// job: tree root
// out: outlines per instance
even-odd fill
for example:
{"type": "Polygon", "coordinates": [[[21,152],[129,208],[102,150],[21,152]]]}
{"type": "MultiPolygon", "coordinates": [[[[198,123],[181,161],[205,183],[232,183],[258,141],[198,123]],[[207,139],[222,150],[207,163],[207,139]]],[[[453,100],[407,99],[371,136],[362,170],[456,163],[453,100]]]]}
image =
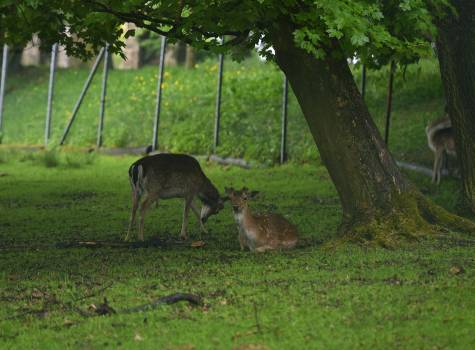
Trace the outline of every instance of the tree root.
{"type": "Polygon", "coordinates": [[[427,199],[423,195],[419,194],[418,199],[418,206],[423,214],[423,216],[428,218],[434,224],[438,225],[447,229],[472,235],[475,235],[475,224],[473,221],[451,213],[427,199]]]}
{"type": "Polygon", "coordinates": [[[405,243],[416,242],[431,237],[445,236],[451,232],[464,233],[475,238],[475,223],[451,213],[424,197],[420,192],[415,190],[402,194],[394,194],[393,207],[389,212],[376,211],[363,218],[353,218],[340,226],[338,238],[330,242],[325,246],[336,247],[348,242],[372,246],[381,246],[387,248],[394,248],[405,243]]]}

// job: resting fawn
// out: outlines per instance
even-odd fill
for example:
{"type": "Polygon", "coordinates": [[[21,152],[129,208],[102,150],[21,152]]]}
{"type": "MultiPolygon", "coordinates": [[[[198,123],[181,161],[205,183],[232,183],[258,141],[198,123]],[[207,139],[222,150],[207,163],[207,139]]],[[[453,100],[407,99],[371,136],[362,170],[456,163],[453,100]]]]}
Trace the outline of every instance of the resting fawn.
{"type": "Polygon", "coordinates": [[[191,208],[200,221],[201,229],[206,232],[203,224],[210,215],[217,214],[223,207],[223,201],[220,197],[217,189],[204,174],[197,160],[190,156],[181,154],[157,154],[147,156],[133,163],[129,169],[129,178],[132,190],[132,207],[129,227],[126,240],[130,239],[130,233],[135,221],[136,212],[140,208],[139,239],[143,241],[144,221],[145,213],[155,201],[158,205],[159,199],[178,198],[184,198],[184,211],[180,238],[187,239],[186,229],[188,222],[189,209],[191,208]],[[197,196],[203,204],[200,214],[193,201],[197,196]]]}
{"type": "Polygon", "coordinates": [[[253,198],[258,192],[249,192],[247,188],[237,191],[232,188],[226,188],[225,190],[233,208],[234,216],[239,228],[239,239],[241,250],[248,246],[251,251],[262,252],[282,248],[293,248],[298,241],[296,227],[279,214],[271,214],[253,215],[248,205],[248,199],[253,198]]]}
{"type": "Polygon", "coordinates": [[[432,175],[432,182],[438,184],[440,183],[442,166],[447,153],[448,154],[454,156],[456,155],[454,133],[450,119],[448,115],[433,121],[425,128],[429,148],[434,152],[434,161],[432,175]]]}

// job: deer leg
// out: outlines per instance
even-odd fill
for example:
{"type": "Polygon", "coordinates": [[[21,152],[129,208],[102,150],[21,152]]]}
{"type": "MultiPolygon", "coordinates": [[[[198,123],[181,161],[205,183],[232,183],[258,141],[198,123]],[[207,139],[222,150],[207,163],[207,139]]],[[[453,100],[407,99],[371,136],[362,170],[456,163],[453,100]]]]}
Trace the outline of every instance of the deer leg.
{"type": "Polygon", "coordinates": [[[127,234],[124,240],[127,241],[130,239],[130,233],[135,222],[136,213],[138,208],[139,200],[138,195],[133,189],[132,191],[132,207],[131,212],[129,225],[128,229],[127,234]]]}
{"type": "Polygon", "coordinates": [[[188,220],[190,205],[191,207],[192,198],[185,198],[184,201],[184,205],[183,218],[181,231],[180,236],[181,239],[187,239],[186,228],[188,224],[188,220]]]}
{"type": "Polygon", "coordinates": [[[196,216],[199,221],[201,229],[200,234],[200,238],[202,238],[201,236],[201,232],[208,234],[208,232],[206,228],[205,228],[203,223],[201,219],[200,211],[199,210],[196,206],[192,201],[190,205],[193,212],[196,216]]]}
{"type": "Polygon", "coordinates": [[[440,183],[443,172],[443,168],[445,155],[443,149],[440,153],[439,160],[438,170],[438,174],[437,185],[441,184],[440,183]]]}
{"type": "Polygon", "coordinates": [[[437,167],[438,157],[437,152],[434,152],[434,158],[432,174],[432,181],[430,182],[434,183],[436,182],[437,172],[437,167]]]}
{"type": "Polygon", "coordinates": [[[144,241],[144,221],[146,212],[154,201],[154,199],[150,197],[147,197],[142,203],[140,207],[140,216],[139,231],[139,235],[138,237],[140,241],[144,241]]]}
{"type": "Polygon", "coordinates": [[[442,161],[442,157],[443,155],[441,150],[437,150],[435,154],[434,165],[432,182],[437,184],[437,186],[440,182],[441,173],[442,161]]]}
{"type": "Polygon", "coordinates": [[[442,166],[441,164],[442,174],[444,174],[449,175],[448,158],[448,157],[446,153],[447,152],[443,152],[442,159],[442,166]]]}
{"type": "Polygon", "coordinates": [[[243,232],[240,231],[242,230],[240,230],[238,238],[239,238],[239,241],[241,250],[244,250],[247,244],[246,238],[243,232]]]}

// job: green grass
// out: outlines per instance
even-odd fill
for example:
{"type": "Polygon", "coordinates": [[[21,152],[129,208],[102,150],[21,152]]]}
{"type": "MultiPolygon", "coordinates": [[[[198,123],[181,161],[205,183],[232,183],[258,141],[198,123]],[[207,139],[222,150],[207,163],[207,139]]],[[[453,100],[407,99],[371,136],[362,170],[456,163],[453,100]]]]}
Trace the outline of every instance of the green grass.
{"type": "MultiPolygon", "coordinates": [[[[204,164],[204,170],[222,192],[224,186],[247,186],[261,191],[261,196],[251,203],[256,212],[271,210],[282,213],[299,227],[303,243],[294,251],[259,254],[239,251],[236,228],[229,205],[217,216],[210,218],[204,248],[191,248],[188,244],[176,244],[181,221],[182,203],[178,200],[165,200],[147,216],[145,231],[146,239],[157,237],[166,240],[162,247],[134,248],[60,248],[55,243],[83,240],[117,240],[124,235],[128,221],[130,201],[127,168],[134,158],[54,153],[25,153],[0,150],[0,255],[0,349],[104,349],[234,349],[318,349],[472,349],[475,343],[475,268],[472,245],[426,241],[396,250],[368,249],[353,246],[334,251],[324,250],[320,244],[334,235],[341,214],[336,192],[325,169],[321,165],[291,164],[281,167],[248,170],[204,164]],[[190,292],[202,295],[207,306],[199,307],[177,304],[142,313],[84,318],[71,307],[87,310],[90,304],[100,304],[105,296],[110,305],[117,310],[146,303],[174,292],[190,292]],[[450,272],[452,266],[462,266],[466,272],[457,275],[450,272]],[[5,319],[34,310],[46,311],[21,316],[14,319],[5,319]],[[44,159],[55,158],[54,166],[44,159]]],[[[440,188],[433,187],[427,179],[411,175],[414,181],[436,202],[452,210],[452,200],[456,182],[447,179],[440,188]]],[[[193,217],[188,228],[193,240],[197,238],[199,225],[193,217]]]]}
{"type": "MultiPolygon", "coordinates": [[[[242,65],[227,60],[223,86],[220,154],[256,160],[265,163],[271,163],[278,159],[280,143],[280,112],[282,76],[275,66],[254,60],[248,60],[242,65]]],[[[174,67],[167,68],[164,78],[162,108],[160,119],[159,144],[161,149],[198,154],[209,154],[212,148],[217,72],[216,60],[198,64],[196,69],[190,70],[174,67]]],[[[142,146],[151,144],[155,106],[157,67],[150,66],[136,71],[111,71],[109,76],[104,134],[104,146],[109,147],[142,146]]],[[[4,144],[43,144],[43,138],[48,75],[47,68],[36,68],[23,71],[9,78],[5,100],[4,144]]],[[[88,73],[87,69],[58,70],[56,77],[53,111],[52,144],[58,143],[88,73]]],[[[99,71],[82,105],[67,141],[68,144],[79,146],[95,145],[96,129],[99,112],[100,76],[99,71]]],[[[292,140],[291,156],[295,159],[315,159],[315,146],[298,106],[293,98],[289,108],[290,117],[293,121],[289,127],[289,136],[292,140]]]]}
{"type": "MultiPolygon", "coordinates": [[[[279,158],[282,73],[272,64],[259,62],[255,57],[240,64],[226,60],[223,86],[221,144],[217,153],[222,155],[246,158],[268,164],[276,162],[279,158]]],[[[217,61],[208,60],[192,70],[167,66],[165,74],[159,137],[160,148],[164,150],[197,154],[208,154],[212,151],[215,99],[217,75],[217,61]]],[[[427,59],[408,67],[404,77],[402,69],[396,73],[394,89],[394,106],[390,142],[391,149],[397,158],[430,164],[432,156],[426,144],[424,128],[428,121],[440,116],[443,110],[443,96],[437,62],[432,59],[427,59]]],[[[105,147],[141,146],[151,144],[155,100],[157,67],[150,66],[136,71],[111,71],[109,76],[104,135],[105,147]]],[[[25,70],[8,78],[5,102],[5,112],[3,144],[42,144],[47,94],[48,72],[47,67],[25,70]]],[[[57,144],[88,73],[87,69],[70,69],[57,71],[53,112],[52,145],[57,144]]],[[[67,143],[79,146],[94,146],[99,110],[100,82],[101,76],[99,71],[84,101],[68,139],[67,143]]],[[[290,158],[299,161],[315,160],[318,156],[314,143],[294,95],[290,93],[288,144],[290,158]]],[[[369,71],[367,86],[367,103],[381,131],[384,124],[388,71],[369,71]]],[[[357,68],[354,75],[359,80],[360,74],[357,68]]]]}
{"type": "MultiPolygon", "coordinates": [[[[475,345],[475,266],[473,245],[461,240],[436,241],[428,240],[396,250],[372,249],[352,246],[333,251],[322,248],[322,243],[335,236],[341,213],[338,197],[314,145],[293,94],[290,99],[289,134],[290,164],[280,167],[244,169],[203,164],[206,173],[222,192],[224,186],[246,186],[262,193],[251,205],[257,211],[277,211],[291,220],[299,230],[302,243],[293,251],[268,253],[260,255],[240,251],[230,207],[208,221],[205,247],[194,248],[176,241],[180,229],[182,204],[179,200],[162,201],[158,209],[153,209],[146,219],[145,234],[151,246],[139,248],[67,248],[59,243],[92,240],[116,241],[124,236],[128,223],[130,198],[127,169],[134,158],[127,156],[115,158],[88,153],[67,153],[54,148],[88,71],[80,70],[58,71],[53,119],[53,146],[44,152],[28,153],[0,148],[0,348],[16,349],[100,349],[104,348],[173,349],[472,349],[475,345]],[[203,296],[206,307],[192,307],[185,304],[162,306],[151,312],[123,315],[119,310],[146,303],[174,292],[191,292],[203,296]],[[118,315],[84,318],[74,308],[86,310],[90,304],[100,304],[105,296],[118,315]],[[460,275],[450,272],[455,265],[465,269],[460,275]],[[151,244],[162,238],[162,246],[151,244]]],[[[248,60],[242,66],[226,61],[224,84],[221,154],[247,158],[269,164],[278,158],[282,75],[271,65],[248,60]]],[[[167,67],[160,134],[161,149],[199,154],[209,153],[211,149],[217,62],[207,61],[192,71],[167,67]]],[[[437,64],[431,59],[408,67],[404,81],[402,71],[396,74],[390,149],[398,159],[430,165],[432,159],[424,134],[424,126],[443,111],[442,89],[437,64]]],[[[106,146],[147,145],[151,140],[156,66],[135,71],[111,71],[109,84],[105,134],[106,146]]],[[[47,70],[30,69],[8,78],[3,143],[41,144],[47,81],[47,70]]],[[[80,146],[94,146],[100,84],[97,78],[85,100],[67,143],[80,146]]],[[[456,211],[459,182],[445,178],[439,188],[431,184],[429,178],[407,174],[428,197],[451,211],[456,211]]],[[[367,104],[381,130],[384,123],[387,70],[368,74],[367,104]]],[[[199,225],[193,216],[188,227],[192,240],[198,237],[199,225]]]]}

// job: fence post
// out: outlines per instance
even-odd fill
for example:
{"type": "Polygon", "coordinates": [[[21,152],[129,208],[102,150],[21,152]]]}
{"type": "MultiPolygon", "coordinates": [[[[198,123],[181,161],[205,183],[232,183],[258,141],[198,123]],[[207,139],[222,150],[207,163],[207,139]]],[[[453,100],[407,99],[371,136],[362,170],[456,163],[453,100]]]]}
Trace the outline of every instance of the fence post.
{"type": "Polygon", "coordinates": [[[165,61],[166,37],[162,35],[161,42],[160,57],[159,70],[157,87],[157,91],[156,106],[154,123],[153,134],[152,149],[153,151],[157,150],[158,146],[158,136],[159,122],[161,109],[161,105],[162,85],[165,61]]]}
{"type": "Polygon", "coordinates": [[[388,88],[387,103],[386,116],[385,131],[385,135],[384,140],[386,145],[388,145],[389,137],[390,122],[392,107],[393,82],[394,78],[394,74],[396,67],[395,61],[391,61],[388,88]]]}
{"type": "Polygon", "coordinates": [[[280,164],[286,163],[287,159],[287,133],[288,99],[288,78],[284,75],[283,89],[282,106],[281,132],[281,139],[280,160],[280,164]]]}
{"type": "Polygon", "coordinates": [[[361,89],[361,93],[363,100],[365,99],[366,85],[366,66],[364,63],[362,66],[362,72],[361,89]]]}
{"type": "MultiPolygon", "coordinates": [[[[8,47],[5,43],[3,47],[2,65],[1,69],[0,88],[0,132],[2,131],[3,125],[3,108],[5,91],[6,77],[7,73],[8,57],[8,47]]],[[[1,137],[0,139],[0,144],[1,142],[1,137]]]]}
{"type": "Polygon", "coordinates": [[[47,146],[51,133],[52,106],[53,97],[54,89],[54,81],[56,65],[56,61],[58,48],[58,44],[56,43],[52,45],[51,55],[50,70],[48,90],[47,109],[46,113],[45,130],[44,141],[45,147],[47,146]]]}
{"type": "MultiPolygon", "coordinates": [[[[222,85],[223,75],[224,55],[219,53],[219,62],[218,77],[217,90],[215,110],[214,138],[213,149],[213,153],[216,154],[217,152],[217,148],[219,145],[220,128],[221,110],[222,85]]],[[[224,43],[224,36],[221,40],[222,43],[224,43]]]]}
{"type": "Polygon", "coordinates": [[[107,84],[109,65],[109,44],[106,44],[104,51],[104,62],[103,71],[102,86],[100,104],[100,110],[98,128],[97,133],[97,137],[96,148],[100,148],[102,146],[103,140],[104,117],[106,94],[107,84]]]}
{"type": "Polygon", "coordinates": [[[93,78],[97,70],[99,64],[104,54],[105,49],[102,47],[95,61],[87,79],[84,85],[80,95],[75,105],[71,116],[66,126],[62,136],[59,145],[63,145],[72,125],[74,121],[80,106],[83,100],[93,78]]]}

